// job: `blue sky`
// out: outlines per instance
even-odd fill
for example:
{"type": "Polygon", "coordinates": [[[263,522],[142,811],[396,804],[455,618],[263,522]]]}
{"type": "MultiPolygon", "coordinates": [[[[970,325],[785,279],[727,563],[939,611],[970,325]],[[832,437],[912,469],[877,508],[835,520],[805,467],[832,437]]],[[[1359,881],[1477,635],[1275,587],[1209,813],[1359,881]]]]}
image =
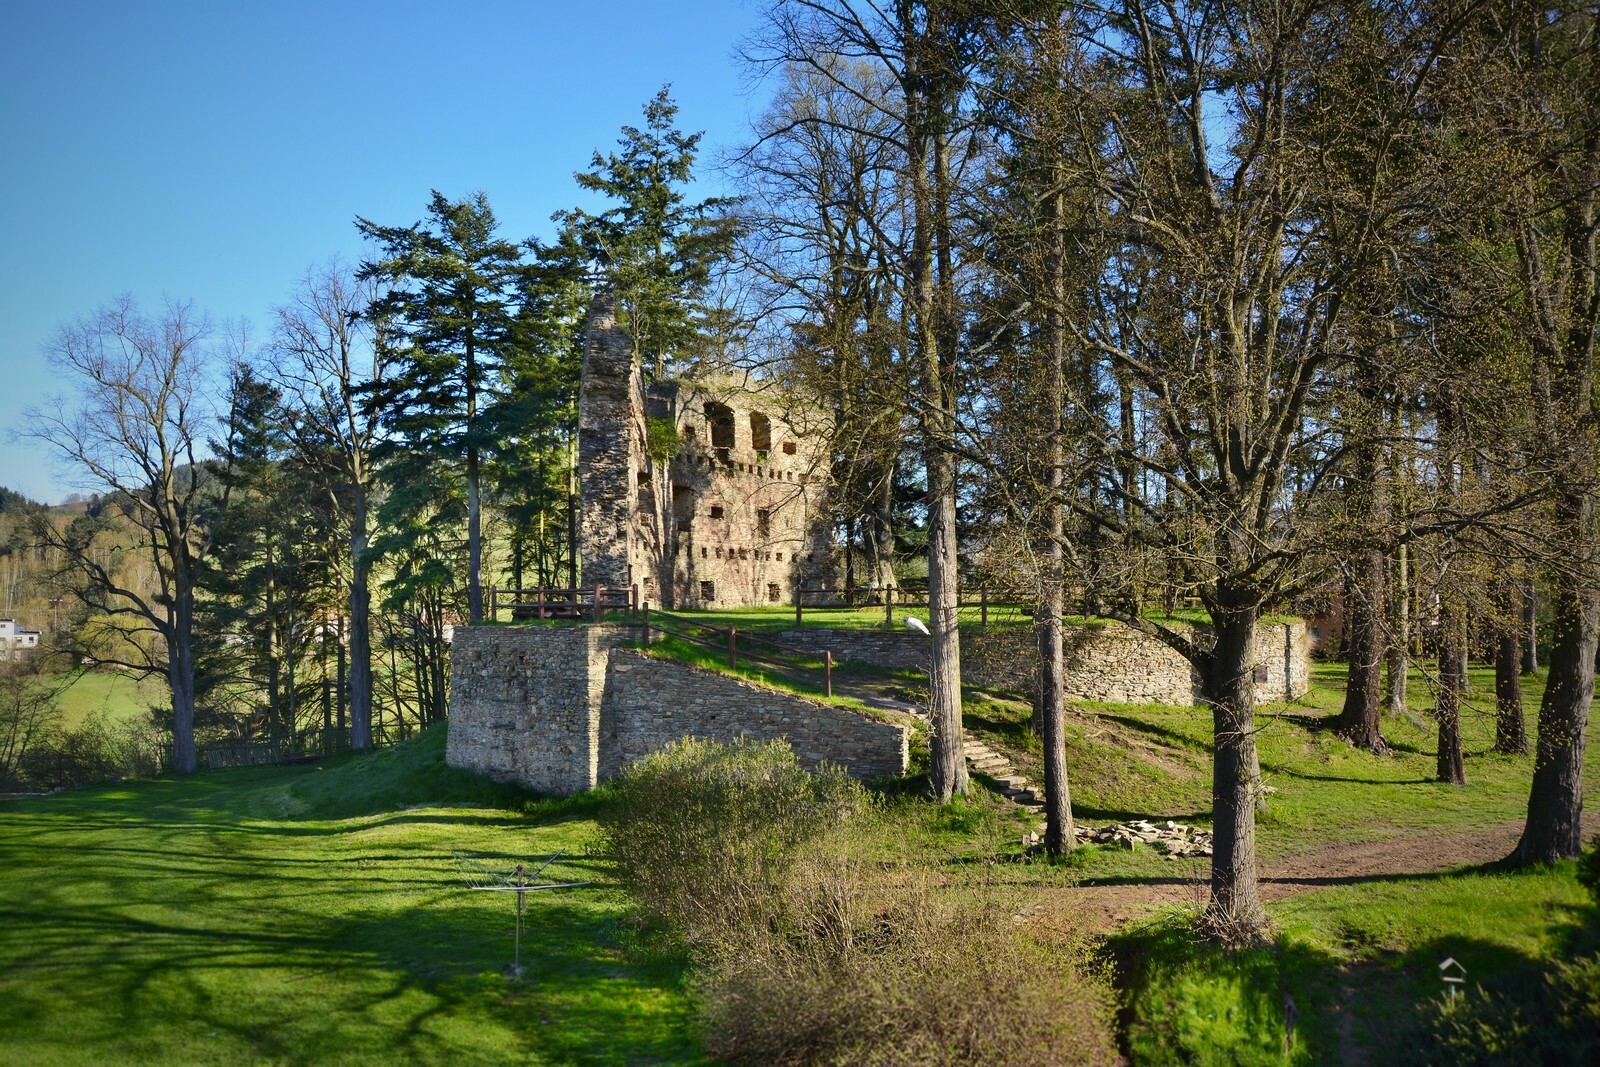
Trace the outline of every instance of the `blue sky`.
{"type": "MultiPolygon", "coordinates": [[[[39,446],[9,437],[29,406],[44,406],[64,387],[41,354],[55,327],[127,291],[155,311],[165,297],[192,300],[218,320],[250,320],[253,337],[264,340],[271,307],[284,300],[306,268],[337,253],[354,262],[363,253],[351,221],[358,214],[386,224],[408,224],[422,216],[431,188],[453,197],[486,191],[508,237],[549,236],[551,212],[582,202],[571,178],[597,148],[608,149],[663,82],[672,82],[682,129],[706,131],[701,163],[744,138],[750,116],[763,106],[731,53],[760,17],[754,3],[717,2],[473,3],[88,3],[5,0],[0,5],[0,484],[54,502],[75,486],[39,446]]],[[[709,174],[700,193],[719,191],[709,174]]]]}

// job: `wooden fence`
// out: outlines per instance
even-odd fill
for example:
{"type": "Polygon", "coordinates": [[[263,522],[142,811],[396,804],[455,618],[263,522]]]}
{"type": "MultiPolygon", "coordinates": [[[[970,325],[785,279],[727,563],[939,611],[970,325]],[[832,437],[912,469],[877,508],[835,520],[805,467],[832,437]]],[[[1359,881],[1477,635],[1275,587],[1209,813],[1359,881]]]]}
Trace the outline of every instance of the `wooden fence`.
{"type": "MultiPolygon", "coordinates": [[[[805,610],[850,609],[882,605],[886,623],[893,624],[897,607],[903,612],[909,608],[928,608],[930,604],[927,586],[891,586],[869,588],[851,587],[842,590],[823,587],[800,587],[795,596],[795,620],[797,625],[803,623],[805,610]]],[[[975,590],[957,589],[957,608],[980,607],[980,628],[987,629],[992,603],[988,587],[975,590]]]]}
{"type": "Polygon", "coordinates": [[[826,697],[833,697],[833,661],[831,649],[820,654],[740,632],[736,627],[721,627],[652,609],[646,600],[638,619],[647,646],[655,634],[676,638],[726,654],[728,665],[732,670],[743,659],[791,672],[797,670],[817,672],[819,686],[826,697]],[[814,667],[803,661],[815,661],[814,667]]]}
{"type": "Polygon", "coordinates": [[[586,589],[539,588],[529,589],[500,588],[489,586],[486,620],[497,623],[501,610],[509,610],[513,621],[560,619],[599,621],[608,613],[623,612],[631,622],[638,618],[640,604],[637,586],[619,589],[597,586],[586,589]]]}

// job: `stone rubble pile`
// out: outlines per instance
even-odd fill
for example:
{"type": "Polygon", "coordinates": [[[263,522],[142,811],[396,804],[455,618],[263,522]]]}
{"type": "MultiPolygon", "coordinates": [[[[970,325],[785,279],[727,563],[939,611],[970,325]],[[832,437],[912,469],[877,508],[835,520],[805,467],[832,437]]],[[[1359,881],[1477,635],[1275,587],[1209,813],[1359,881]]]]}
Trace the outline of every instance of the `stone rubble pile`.
{"type": "Polygon", "coordinates": [[[1145,820],[1131,821],[1097,828],[1085,828],[1080,835],[1088,842],[1102,844],[1119,844],[1131,850],[1141,843],[1164,850],[1167,859],[1213,855],[1212,833],[1168,820],[1158,825],[1145,820]]]}

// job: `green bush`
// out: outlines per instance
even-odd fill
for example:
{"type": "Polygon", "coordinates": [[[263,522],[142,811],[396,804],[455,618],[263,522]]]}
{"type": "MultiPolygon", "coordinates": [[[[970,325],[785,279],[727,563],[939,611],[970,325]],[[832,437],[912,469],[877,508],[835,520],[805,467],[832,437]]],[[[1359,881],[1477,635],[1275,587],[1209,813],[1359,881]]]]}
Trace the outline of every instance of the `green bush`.
{"type": "Polygon", "coordinates": [[[1577,876],[1580,883],[1587,888],[1595,902],[1596,907],[1600,909],[1600,833],[1597,833],[1591,840],[1588,848],[1581,853],[1577,865],[1577,876]]]}
{"type": "Polygon", "coordinates": [[[651,915],[693,945],[726,939],[740,928],[765,921],[798,845],[832,827],[844,824],[870,806],[868,793],[836,767],[825,766],[813,775],[800,766],[786,742],[742,740],[729,746],[691,739],[673,745],[631,766],[615,783],[616,802],[602,816],[602,844],[622,883],[651,915]]]}
{"type": "Polygon", "coordinates": [[[1417,1062],[1495,1065],[1600,1064],[1600,955],[1589,955],[1567,963],[1558,963],[1538,981],[1504,983],[1500,991],[1471,990],[1454,1002],[1440,1001],[1430,1009],[1435,1048],[1420,1050],[1417,1062]]]}

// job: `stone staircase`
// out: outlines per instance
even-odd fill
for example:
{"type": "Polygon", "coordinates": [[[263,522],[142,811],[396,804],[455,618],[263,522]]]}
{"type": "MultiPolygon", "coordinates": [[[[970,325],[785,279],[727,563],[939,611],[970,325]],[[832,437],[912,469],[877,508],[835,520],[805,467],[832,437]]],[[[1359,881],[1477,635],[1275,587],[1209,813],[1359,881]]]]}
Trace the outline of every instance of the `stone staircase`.
{"type": "Polygon", "coordinates": [[[968,731],[964,731],[963,738],[965,755],[970,770],[988,776],[1000,785],[1003,795],[1009,800],[1042,819],[1044,815],[1044,791],[1014,769],[1009,760],[968,731]]]}

